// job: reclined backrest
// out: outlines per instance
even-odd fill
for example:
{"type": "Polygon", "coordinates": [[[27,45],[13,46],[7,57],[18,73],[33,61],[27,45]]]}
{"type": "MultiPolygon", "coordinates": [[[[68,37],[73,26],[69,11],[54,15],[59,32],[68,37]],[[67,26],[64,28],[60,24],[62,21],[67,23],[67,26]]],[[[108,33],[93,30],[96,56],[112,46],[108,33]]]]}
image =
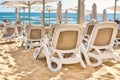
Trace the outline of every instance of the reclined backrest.
{"type": "Polygon", "coordinates": [[[19,25],[23,25],[23,21],[22,21],[19,20],[15,22],[15,24],[19,25]]]}
{"type": "Polygon", "coordinates": [[[118,32],[116,37],[119,38],[120,38],[120,29],[118,29],[118,32]]]}
{"type": "Polygon", "coordinates": [[[44,30],[45,34],[49,34],[50,26],[44,26],[44,30]]]}
{"type": "Polygon", "coordinates": [[[18,34],[19,33],[21,33],[22,29],[22,25],[17,25],[18,34]]]}
{"type": "Polygon", "coordinates": [[[16,29],[15,30],[16,26],[7,26],[6,28],[6,32],[7,34],[11,34],[15,33],[16,29]]]}
{"type": "Polygon", "coordinates": [[[55,27],[59,25],[57,24],[55,24],[51,26],[49,33],[49,34],[52,38],[55,28],[57,28],[55,27]]]}
{"type": "Polygon", "coordinates": [[[33,39],[41,39],[39,38],[43,37],[44,31],[43,32],[43,27],[41,26],[35,26],[33,27],[29,27],[29,32],[28,30],[29,35],[28,33],[28,38],[33,39]]]}
{"type": "Polygon", "coordinates": [[[53,35],[53,42],[52,40],[53,47],[59,50],[69,50],[74,49],[79,46],[82,40],[82,28],[84,28],[80,25],[73,25],[63,24],[65,25],[60,25],[55,28],[55,31],[53,35]]]}
{"type": "Polygon", "coordinates": [[[93,30],[90,41],[93,43],[91,44],[94,44],[96,46],[103,46],[112,45],[115,39],[117,32],[117,24],[113,22],[103,22],[96,24],[93,30]]]}
{"type": "Polygon", "coordinates": [[[97,22],[91,22],[87,24],[86,29],[86,33],[87,35],[91,35],[92,32],[94,27],[97,22]]]}

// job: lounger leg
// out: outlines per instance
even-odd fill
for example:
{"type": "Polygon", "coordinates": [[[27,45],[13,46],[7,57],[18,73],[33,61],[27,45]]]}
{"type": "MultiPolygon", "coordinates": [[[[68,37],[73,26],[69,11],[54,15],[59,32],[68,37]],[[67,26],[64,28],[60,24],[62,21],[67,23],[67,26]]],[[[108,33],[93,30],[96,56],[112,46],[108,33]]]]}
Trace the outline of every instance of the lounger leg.
{"type": "Polygon", "coordinates": [[[29,41],[29,40],[25,42],[25,48],[28,50],[32,48],[32,41],[29,41]]]}
{"type": "Polygon", "coordinates": [[[50,71],[54,72],[58,71],[62,68],[62,64],[60,60],[61,59],[59,59],[52,57],[48,56],[47,58],[46,56],[48,68],[50,69],[50,71]],[[54,68],[52,64],[54,62],[57,66],[54,68]]]}
{"type": "Polygon", "coordinates": [[[29,43],[25,43],[25,48],[28,50],[32,48],[30,44],[29,43]]]}
{"type": "Polygon", "coordinates": [[[88,64],[91,66],[95,67],[100,65],[101,63],[102,65],[102,59],[100,55],[96,55],[92,53],[87,53],[86,49],[85,49],[83,44],[82,43],[81,48],[82,52],[84,56],[87,63],[88,64]],[[90,61],[90,57],[91,57],[95,58],[98,62],[97,63],[93,63],[90,61]]]}
{"type": "Polygon", "coordinates": [[[120,62],[120,56],[117,52],[113,54],[115,54],[115,60],[119,62],[120,62]]]}
{"type": "Polygon", "coordinates": [[[18,46],[22,46],[23,43],[22,36],[18,36],[16,39],[16,43],[20,45],[18,46]]]}
{"type": "Polygon", "coordinates": [[[37,58],[39,55],[39,53],[42,48],[42,47],[38,48],[35,48],[35,50],[33,54],[33,58],[36,59],[37,59],[37,58]]]}
{"type": "Polygon", "coordinates": [[[119,42],[117,41],[119,40],[115,40],[114,45],[115,48],[118,47],[119,42]]]}
{"type": "Polygon", "coordinates": [[[47,47],[45,45],[44,48],[42,49],[43,51],[42,52],[46,57],[48,69],[49,67],[50,71],[55,72],[60,70],[62,66],[61,60],[54,57],[50,55],[50,54],[47,47]],[[58,66],[54,68],[52,64],[53,62],[58,66]]]}
{"type": "Polygon", "coordinates": [[[80,62],[80,64],[83,68],[87,68],[86,67],[83,60],[82,61],[81,53],[79,52],[80,53],[75,55],[79,58],[80,62]]]}
{"type": "Polygon", "coordinates": [[[94,49],[98,52],[96,53],[100,53],[100,55],[103,60],[110,59],[114,59],[119,62],[120,62],[120,56],[116,51],[115,53],[112,47],[109,48],[108,49],[107,47],[105,51],[101,53],[100,50],[94,49]]]}

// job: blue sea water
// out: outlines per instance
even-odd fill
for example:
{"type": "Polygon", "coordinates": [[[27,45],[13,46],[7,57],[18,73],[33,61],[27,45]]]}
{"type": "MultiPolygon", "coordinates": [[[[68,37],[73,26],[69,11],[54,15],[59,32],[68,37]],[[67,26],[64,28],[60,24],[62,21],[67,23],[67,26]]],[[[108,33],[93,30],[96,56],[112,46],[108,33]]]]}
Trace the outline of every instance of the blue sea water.
{"type": "MultiPolygon", "coordinates": [[[[12,22],[16,21],[15,20],[15,13],[13,12],[0,12],[0,24],[4,18],[5,19],[6,19],[12,22]]],[[[41,21],[41,13],[32,13],[30,14],[31,18],[31,23],[33,24],[37,24],[35,25],[40,24],[42,23],[40,23],[41,21]]],[[[50,25],[51,24],[55,24],[56,22],[56,13],[50,13],[50,17],[49,16],[49,13],[45,13],[45,23],[49,23],[49,18],[50,18],[50,25]]],[[[72,24],[77,23],[77,13],[69,13],[68,16],[68,23],[72,24]]],[[[24,20],[25,24],[28,24],[29,23],[28,18],[29,20],[28,15],[28,13],[19,13],[19,20],[24,20]]],[[[112,13],[107,13],[107,20],[113,20],[114,18],[114,14],[112,13]]],[[[98,16],[98,21],[101,22],[102,20],[102,14],[99,13],[98,16]]],[[[86,18],[86,22],[89,22],[90,21],[90,17],[91,16],[87,15],[84,17],[86,18]]],[[[120,13],[117,13],[116,15],[116,19],[120,20],[120,13]]],[[[63,23],[65,19],[65,14],[63,12],[63,23]]]]}

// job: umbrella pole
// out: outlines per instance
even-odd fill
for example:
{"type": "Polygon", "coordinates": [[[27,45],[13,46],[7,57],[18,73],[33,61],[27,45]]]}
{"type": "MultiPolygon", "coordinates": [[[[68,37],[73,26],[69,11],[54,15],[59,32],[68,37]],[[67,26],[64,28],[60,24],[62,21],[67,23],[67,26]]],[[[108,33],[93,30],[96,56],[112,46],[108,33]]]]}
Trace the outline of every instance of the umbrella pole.
{"type": "Polygon", "coordinates": [[[19,21],[20,19],[20,15],[21,11],[19,7],[18,18],[19,21]]]}
{"type": "Polygon", "coordinates": [[[49,25],[50,23],[50,9],[49,11],[49,25]]]}
{"type": "Polygon", "coordinates": [[[44,21],[45,13],[44,15],[45,11],[45,0],[43,0],[43,21],[42,19],[43,23],[43,27],[44,25],[44,21]]]}
{"type": "Polygon", "coordinates": [[[116,17],[116,8],[117,0],[115,0],[114,12],[114,21],[116,17]]]}
{"type": "Polygon", "coordinates": [[[16,18],[16,22],[18,19],[18,8],[15,8],[16,18]]]}
{"type": "Polygon", "coordinates": [[[31,22],[30,11],[31,13],[31,6],[29,1],[28,3],[28,9],[29,21],[29,26],[31,22]]]}
{"type": "Polygon", "coordinates": [[[79,22],[80,18],[80,0],[78,0],[78,6],[77,17],[77,24],[80,24],[80,20],[79,22]]]}
{"type": "Polygon", "coordinates": [[[30,16],[30,6],[29,8],[29,26],[31,21],[30,20],[31,19],[30,16]]]}
{"type": "Polygon", "coordinates": [[[43,25],[43,11],[41,11],[41,25],[43,25]]]}
{"type": "Polygon", "coordinates": [[[25,13],[25,7],[23,7],[23,25],[24,25],[25,13]]]}

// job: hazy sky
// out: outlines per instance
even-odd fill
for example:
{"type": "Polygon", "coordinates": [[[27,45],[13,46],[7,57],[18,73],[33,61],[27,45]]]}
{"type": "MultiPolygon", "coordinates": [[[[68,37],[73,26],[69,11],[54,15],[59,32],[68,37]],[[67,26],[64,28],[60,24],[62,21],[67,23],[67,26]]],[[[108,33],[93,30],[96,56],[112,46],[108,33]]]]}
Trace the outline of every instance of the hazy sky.
{"type": "MultiPolygon", "coordinates": [[[[86,4],[85,9],[87,10],[91,10],[92,8],[93,3],[96,3],[97,5],[97,10],[98,12],[102,12],[103,10],[104,9],[109,7],[114,6],[114,1],[116,0],[85,0],[85,6],[86,4]]],[[[78,0],[61,0],[62,2],[62,8],[65,8],[63,9],[67,8],[71,8],[77,6],[78,4],[77,5],[78,0]]],[[[10,8],[2,5],[0,5],[0,12],[14,12],[14,8],[10,8]]],[[[53,6],[56,7],[57,7],[57,2],[49,4],[53,6]]],[[[118,1],[117,3],[118,7],[120,5],[120,1],[118,1]]],[[[0,0],[0,2],[4,1],[6,0],[0,0]]],[[[106,11],[111,11],[109,10],[108,10],[106,11]]],[[[113,12],[113,11],[112,10],[112,12],[113,12]]]]}

